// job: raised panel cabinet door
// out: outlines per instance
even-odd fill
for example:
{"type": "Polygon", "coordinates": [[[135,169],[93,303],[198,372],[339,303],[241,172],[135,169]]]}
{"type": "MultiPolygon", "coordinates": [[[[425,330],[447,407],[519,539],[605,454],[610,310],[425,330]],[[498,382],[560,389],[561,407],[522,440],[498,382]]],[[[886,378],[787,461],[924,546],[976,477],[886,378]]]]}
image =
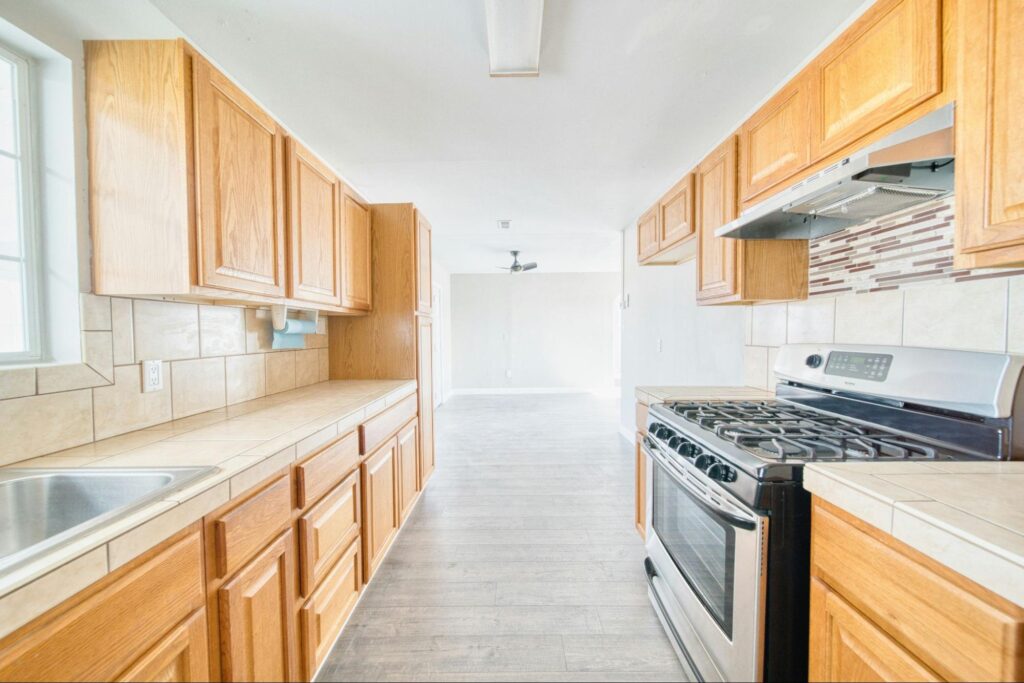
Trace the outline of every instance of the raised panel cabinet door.
{"type": "Polygon", "coordinates": [[[340,234],[342,218],[341,184],[331,170],[308,150],[290,137],[287,142],[288,172],[288,296],[300,300],[338,306],[341,302],[341,255],[340,234]]]}
{"type": "Polygon", "coordinates": [[[395,536],[400,525],[398,505],[398,475],[397,440],[393,438],[364,461],[361,467],[362,477],[364,581],[369,581],[395,536]]]}
{"type": "Polygon", "coordinates": [[[822,53],[818,60],[819,116],[813,157],[821,158],[853,142],[942,91],[941,56],[941,0],[884,0],[871,9],[822,53]]]}
{"type": "Polygon", "coordinates": [[[959,53],[960,65],[956,119],[956,158],[957,256],[964,266],[1003,266],[1024,264],[1024,140],[1024,80],[1021,75],[1024,63],[1024,3],[1017,1],[977,0],[959,3],[959,53]]]}
{"type": "Polygon", "coordinates": [[[742,125],[739,135],[739,194],[741,202],[747,202],[781,183],[810,164],[812,133],[811,129],[813,90],[816,71],[813,67],[788,84],[742,125]]]}
{"type": "Polygon", "coordinates": [[[344,552],[307,602],[300,608],[300,619],[303,637],[305,680],[310,681],[319,666],[329,654],[334,643],[355,606],[362,588],[361,545],[358,537],[344,552]]]}
{"type": "Polygon", "coordinates": [[[209,670],[207,632],[207,618],[205,608],[197,611],[173,629],[119,677],[118,681],[171,682],[201,682],[209,679],[209,670]]]}
{"type": "Polygon", "coordinates": [[[297,677],[297,641],[295,623],[295,569],[293,532],[288,530],[283,533],[218,589],[221,654],[221,675],[223,681],[291,681],[297,677]]]}
{"type": "Polygon", "coordinates": [[[399,465],[399,501],[400,519],[404,523],[420,490],[419,463],[419,432],[416,420],[413,420],[397,434],[397,450],[399,465]]]}
{"type": "Polygon", "coordinates": [[[372,254],[370,210],[346,194],[344,220],[342,235],[342,288],[341,305],[347,308],[359,310],[372,310],[372,254]]]}
{"type": "Polygon", "coordinates": [[[431,226],[421,212],[417,210],[415,213],[416,217],[415,235],[416,269],[416,292],[417,298],[416,309],[418,313],[430,315],[432,308],[431,241],[431,226]]]}
{"type": "Polygon", "coordinates": [[[658,234],[658,251],[674,246],[694,234],[693,208],[693,174],[688,174],[659,201],[658,234]]]}
{"type": "Polygon", "coordinates": [[[652,207],[639,218],[637,224],[637,254],[638,262],[642,263],[657,254],[659,250],[659,206],[652,207]]]}
{"type": "Polygon", "coordinates": [[[420,462],[419,473],[421,490],[425,487],[427,481],[435,469],[434,418],[433,389],[432,320],[420,317],[417,322],[417,353],[418,405],[420,441],[419,454],[420,462]]]}
{"type": "Polygon", "coordinates": [[[284,147],[282,131],[276,122],[237,87],[204,60],[196,57],[194,66],[195,128],[198,284],[260,295],[285,296],[285,277],[284,147]]]}
{"type": "Polygon", "coordinates": [[[697,273],[698,279],[697,300],[716,298],[736,294],[738,290],[737,276],[739,249],[735,239],[715,237],[715,230],[736,217],[736,136],[731,136],[700,163],[696,172],[698,257],[697,262],[697,273]]]}
{"type": "Polygon", "coordinates": [[[853,607],[817,579],[811,579],[811,590],[809,668],[809,681],[938,681],[943,680],[853,607]]]}
{"type": "Polygon", "coordinates": [[[647,467],[646,456],[642,447],[642,436],[638,431],[635,442],[635,527],[642,538],[646,537],[646,477],[647,467]]]}
{"type": "Polygon", "coordinates": [[[359,534],[361,522],[359,472],[354,471],[298,520],[300,563],[300,584],[302,597],[309,597],[339,556],[359,534]]]}

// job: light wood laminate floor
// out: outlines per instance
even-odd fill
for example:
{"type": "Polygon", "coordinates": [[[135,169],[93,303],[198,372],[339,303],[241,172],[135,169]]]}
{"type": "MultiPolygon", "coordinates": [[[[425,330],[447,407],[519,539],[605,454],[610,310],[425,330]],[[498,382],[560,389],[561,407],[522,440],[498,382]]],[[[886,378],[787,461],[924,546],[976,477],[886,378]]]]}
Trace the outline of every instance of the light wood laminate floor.
{"type": "Polygon", "coordinates": [[[681,668],[648,600],[642,565],[643,545],[633,526],[633,447],[618,434],[617,400],[578,395],[457,396],[436,412],[437,470],[320,673],[319,681],[489,680],[544,681],[682,680],[681,668]]]}

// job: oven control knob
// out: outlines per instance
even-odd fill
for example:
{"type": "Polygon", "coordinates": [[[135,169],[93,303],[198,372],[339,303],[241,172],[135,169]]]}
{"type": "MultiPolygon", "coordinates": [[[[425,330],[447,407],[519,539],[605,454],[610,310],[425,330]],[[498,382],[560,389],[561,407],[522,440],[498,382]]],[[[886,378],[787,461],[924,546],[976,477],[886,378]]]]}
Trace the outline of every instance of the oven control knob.
{"type": "Polygon", "coordinates": [[[666,426],[660,425],[654,433],[655,436],[660,439],[666,440],[673,436],[675,432],[666,426]]]}
{"type": "Polygon", "coordinates": [[[675,449],[679,454],[688,457],[693,457],[699,454],[700,448],[694,443],[687,441],[682,441],[675,449]]]}
{"type": "Polygon", "coordinates": [[[714,480],[724,482],[732,482],[736,480],[737,476],[735,469],[724,463],[716,462],[709,467],[706,473],[708,477],[714,480]]]}
{"type": "Polygon", "coordinates": [[[823,361],[822,355],[817,354],[812,354],[807,357],[805,361],[806,365],[812,369],[820,367],[823,361]]]}
{"type": "Polygon", "coordinates": [[[717,463],[717,459],[713,456],[705,453],[696,457],[694,464],[698,469],[707,470],[712,466],[717,463]]]}
{"type": "Polygon", "coordinates": [[[684,441],[682,437],[677,435],[673,435],[668,441],[668,447],[674,450],[678,450],[679,446],[683,444],[684,441]]]}

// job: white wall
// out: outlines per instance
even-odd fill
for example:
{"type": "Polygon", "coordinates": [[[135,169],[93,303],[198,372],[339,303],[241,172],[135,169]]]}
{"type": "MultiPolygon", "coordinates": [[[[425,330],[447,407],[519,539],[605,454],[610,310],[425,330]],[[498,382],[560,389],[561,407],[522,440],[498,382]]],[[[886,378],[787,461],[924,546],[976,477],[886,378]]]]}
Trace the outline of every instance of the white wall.
{"type": "Polygon", "coordinates": [[[451,396],[452,390],[452,317],[451,294],[451,273],[435,259],[432,262],[432,278],[434,294],[434,314],[435,346],[440,342],[439,352],[441,356],[442,373],[440,377],[434,378],[435,386],[441,390],[441,400],[445,401],[451,396]]]}
{"type": "Polygon", "coordinates": [[[620,276],[616,273],[499,273],[493,275],[455,274],[451,276],[453,383],[454,390],[511,390],[538,389],[573,390],[609,389],[614,386],[613,367],[614,312],[619,292],[620,276]]]}
{"type": "Polygon", "coordinates": [[[623,290],[629,305],[622,311],[622,366],[621,427],[631,440],[635,429],[635,387],[639,385],[744,385],[743,361],[744,313],[742,307],[696,306],[696,262],[692,260],[676,266],[638,266],[635,257],[636,226],[627,229],[624,234],[623,290]]]}

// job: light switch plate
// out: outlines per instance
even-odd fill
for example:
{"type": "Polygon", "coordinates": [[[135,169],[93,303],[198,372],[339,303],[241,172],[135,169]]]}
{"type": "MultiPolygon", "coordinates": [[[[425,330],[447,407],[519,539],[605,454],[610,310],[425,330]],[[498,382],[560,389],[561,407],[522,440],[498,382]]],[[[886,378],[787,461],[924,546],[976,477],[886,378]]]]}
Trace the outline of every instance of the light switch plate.
{"type": "Polygon", "coordinates": [[[148,360],[142,362],[142,392],[146,393],[163,390],[163,368],[161,360],[148,360]]]}

